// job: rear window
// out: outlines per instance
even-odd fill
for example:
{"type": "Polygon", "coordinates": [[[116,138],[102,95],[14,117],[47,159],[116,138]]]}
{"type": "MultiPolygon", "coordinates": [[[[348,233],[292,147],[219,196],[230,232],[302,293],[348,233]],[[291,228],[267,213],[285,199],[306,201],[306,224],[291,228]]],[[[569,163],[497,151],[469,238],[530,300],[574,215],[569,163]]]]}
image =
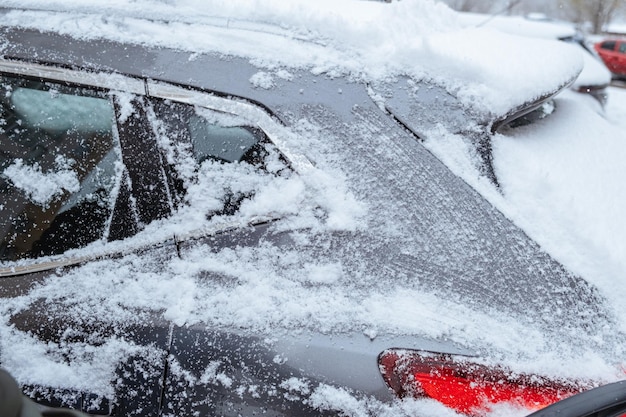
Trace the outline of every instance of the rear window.
{"type": "Polygon", "coordinates": [[[209,158],[229,162],[245,161],[248,154],[252,152],[259,143],[262,137],[258,131],[256,134],[252,128],[239,126],[227,127],[217,125],[210,123],[204,118],[194,114],[189,120],[188,124],[192,147],[194,155],[197,161],[201,162],[209,158]]]}
{"type": "Polygon", "coordinates": [[[600,47],[603,49],[612,51],[615,50],[616,42],[614,41],[606,41],[601,43],[600,47]]]}

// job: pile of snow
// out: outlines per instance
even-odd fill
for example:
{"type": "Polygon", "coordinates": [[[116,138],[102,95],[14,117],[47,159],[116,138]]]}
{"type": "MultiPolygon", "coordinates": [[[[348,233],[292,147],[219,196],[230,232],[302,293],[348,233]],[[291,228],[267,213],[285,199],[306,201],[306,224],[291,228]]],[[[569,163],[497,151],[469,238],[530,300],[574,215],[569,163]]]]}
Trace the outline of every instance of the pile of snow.
{"type": "Polygon", "coordinates": [[[541,20],[535,20],[520,16],[497,16],[469,13],[460,13],[459,18],[466,27],[482,27],[491,28],[509,34],[549,40],[571,40],[574,48],[578,50],[584,62],[583,69],[573,86],[575,88],[593,86],[607,86],[611,80],[611,75],[607,68],[597,56],[577,43],[582,35],[576,30],[573,23],[561,21],[541,20]]]}
{"type": "Polygon", "coordinates": [[[9,179],[16,188],[21,190],[35,203],[41,206],[47,206],[52,200],[66,192],[74,193],[78,191],[80,184],[76,172],[72,170],[72,165],[75,161],[67,159],[60,155],[55,159],[56,170],[44,173],[38,164],[32,165],[26,165],[22,159],[16,159],[14,163],[5,168],[2,175],[9,179]]]}

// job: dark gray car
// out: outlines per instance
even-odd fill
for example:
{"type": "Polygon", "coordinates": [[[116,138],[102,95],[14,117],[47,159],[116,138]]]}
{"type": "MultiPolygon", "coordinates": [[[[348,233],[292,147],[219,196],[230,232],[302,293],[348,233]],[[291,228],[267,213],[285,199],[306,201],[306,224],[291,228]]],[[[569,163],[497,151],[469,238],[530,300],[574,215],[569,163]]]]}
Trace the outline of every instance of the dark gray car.
{"type": "Polygon", "coordinates": [[[565,85],[501,116],[473,114],[439,86],[424,82],[421,89],[409,89],[404,78],[374,86],[297,69],[272,89],[259,88],[249,81],[260,69],[241,57],[201,54],[100,41],[83,41],[52,33],[3,27],[0,69],[2,204],[0,227],[1,365],[15,374],[25,393],[43,404],[81,409],[96,415],[135,416],[369,415],[402,414],[401,399],[432,397],[462,412],[473,413],[493,401],[519,401],[531,408],[544,405],[593,385],[587,381],[556,381],[495,366],[502,352],[489,336],[492,323],[514,324],[549,336],[546,347],[574,352],[592,349],[611,356],[621,337],[595,288],[566,270],[421,144],[422,127],[440,123],[475,145],[484,174],[497,184],[491,165],[489,142],[493,129],[534,109],[565,85]],[[464,394],[436,394],[450,387],[450,378],[457,378],[464,394]],[[386,109],[373,102],[370,88],[386,93],[386,109]],[[477,317],[485,320],[485,338],[470,330],[477,317]],[[460,325],[438,328],[438,316],[455,318],[460,325]],[[505,383],[504,396],[488,394],[505,383]],[[407,303],[406,315],[400,314],[399,300],[407,303]],[[411,318],[420,304],[427,313],[411,318]]]}

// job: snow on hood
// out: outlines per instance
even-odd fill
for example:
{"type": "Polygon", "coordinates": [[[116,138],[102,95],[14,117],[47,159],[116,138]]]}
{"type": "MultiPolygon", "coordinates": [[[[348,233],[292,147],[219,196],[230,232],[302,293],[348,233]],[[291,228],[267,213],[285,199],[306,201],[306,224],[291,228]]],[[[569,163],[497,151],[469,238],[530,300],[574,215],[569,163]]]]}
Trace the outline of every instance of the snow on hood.
{"type": "Polygon", "coordinates": [[[368,81],[387,80],[399,74],[433,80],[455,94],[467,105],[479,111],[502,115],[514,108],[557,90],[576,77],[583,67],[580,55],[574,48],[550,41],[525,39],[486,28],[467,28],[451,8],[431,0],[408,0],[390,3],[348,0],[318,1],[297,0],[288,2],[277,0],[258,1],[234,0],[181,0],[95,1],[87,3],[77,0],[50,1],[34,0],[19,1],[9,0],[3,5],[32,10],[7,12],[0,20],[3,25],[14,25],[64,33],[81,38],[105,38],[119,41],[205,52],[213,51],[247,57],[259,65],[270,66],[306,67],[316,72],[332,75],[345,74],[368,81]],[[215,26],[222,26],[222,30],[215,32],[215,26]],[[231,29],[226,35],[223,26],[231,29]]]}

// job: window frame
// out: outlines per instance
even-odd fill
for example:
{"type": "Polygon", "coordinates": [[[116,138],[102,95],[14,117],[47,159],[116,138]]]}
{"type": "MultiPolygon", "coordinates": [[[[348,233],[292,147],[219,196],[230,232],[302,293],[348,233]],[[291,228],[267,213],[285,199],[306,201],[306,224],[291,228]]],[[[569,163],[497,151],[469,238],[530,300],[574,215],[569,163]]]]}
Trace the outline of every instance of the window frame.
{"type": "MultiPolygon", "coordinates": [[[[302,173],[314,167],[307,157],[291,150],[286,141],[281,138],[293,135],[269,110],[260,103],[251,101],[241,97],[225,96],[217,92],[151,79],[123,75],[118,73],[102,72],[54,66],[39,63],[0,58],[0,74],[31,79],[36,81],[49,82],[75,87],[89,88],[109,93],[113,96],[116,92],[129,93],[143,100],[151,98],[162,99],[199,107],[239,117],[262,131],[283,155],[293,170],[302,173]]],[[[0,267],[0,277],[23,275],[81,263],[97,258],[118,256],[124,253],[137,251],[146,247],[146,243],[134,247],[130,245],[111,245],[110,243],[97,253],[68,255],[64,254],[48,256],[43,258],[29,258],[14,262],[10,261],[0,267]]],[[[141,213],[142,208],[133,208],[131,202],[137,202],[136,190],[126,190],[121,186],[116,200],[111,228],[120,227],[133,215],[128,211],[135,209],[141,213]],[[123,196],[124,192],[132,194],[123,196]],[[116,215],[119,219],[116,224],[116,215]]],[[[231,223],[223,223],[208,229],[199,227],[198,231],[171,237],[174,242],[219,234],[237,227],[231,223]]],[[[167,175],[173,175],[160,150],[156,140],[145,142],[140,154],[147,153],[159,159],[158,168],[167,175]]],[[[123,162],[126,155],[129,160],[138,156],[125,142],[124,133],[119,131],[119,120],[114,126],[114,134],[119,142],[123,162]]],[[[156,214],[145,216],[139,219],[140,223],[149,222],[168,215],[162,210],[157,210],[156,214]]],[[[252,221],[260,223],[275,220],[269,216],[252,221]]],[[[151,198],[138,201],[143,205],[150,204],[151,198]]],[[[156,246],[167,243],[162,240],[149,243],[156,246]]],[[[167,179],[161,184],[166,188],[171,179],[167,179]]],[[[145,129],[147,134],[156,135],[151,129],[145,129]]],[[[116,107],[116,120],[118,120],[118,111],[116,107]]],[[[129,172],[122,175],[132,176],[129,172]]],[[[116,231],[109,229],[115,235],[116,231]]]]}

